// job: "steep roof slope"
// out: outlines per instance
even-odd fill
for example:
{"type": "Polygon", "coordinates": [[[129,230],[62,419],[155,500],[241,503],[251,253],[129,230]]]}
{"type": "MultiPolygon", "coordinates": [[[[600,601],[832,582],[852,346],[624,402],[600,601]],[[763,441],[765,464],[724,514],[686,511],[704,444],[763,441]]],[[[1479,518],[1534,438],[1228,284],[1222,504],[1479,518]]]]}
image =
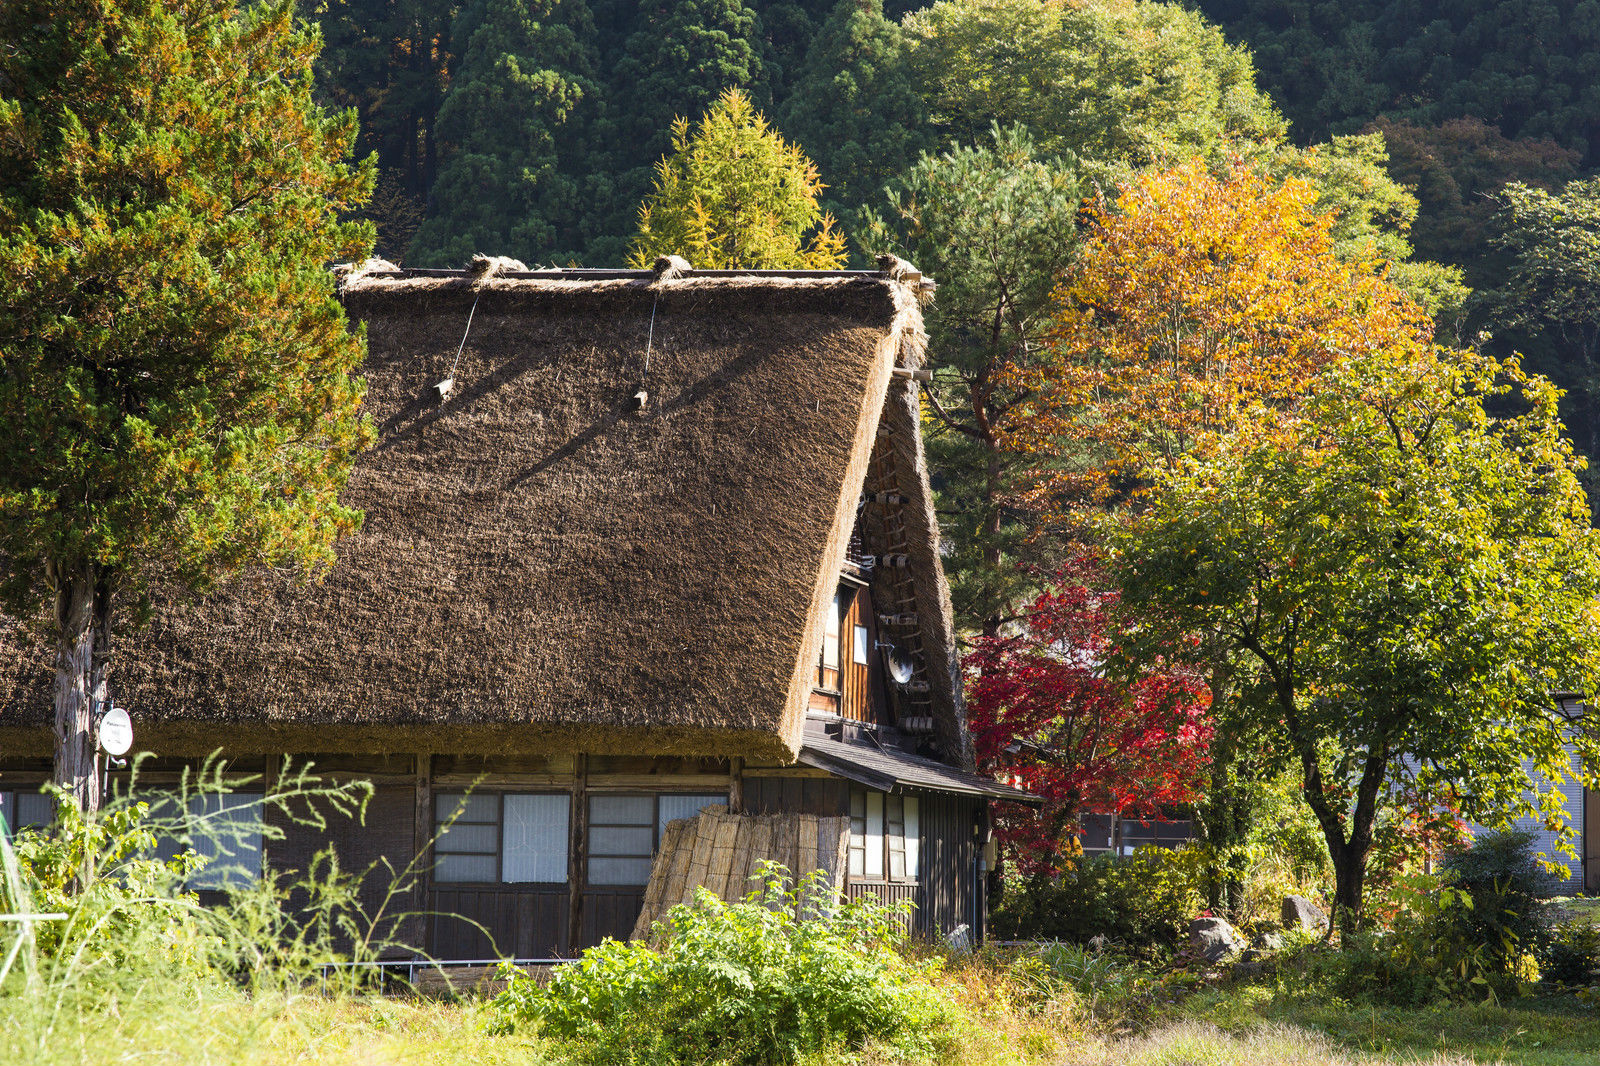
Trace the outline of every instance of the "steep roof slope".
{"type": "MultiPolygon", "coordinates": [[[[368,329],[367,404],[379,441],[358,463],[345,498],[366,513],[364,528],[338,547],[339,562],[321,583],[303,587],[284,575],[255,570],[198,603],[159,603],[154,622],[119,646],[114,691],[167,751],[206,750],[227,726],[248,723],[255,750],[506,750],[529,746],[594,751],[796,754],[816,637],[811,623],[831,597],[894,366],[920,361],[920,320],[913,289],[887,275],[737,276],[564,272],[470,275],[376,270],[345,283],[346,307],[368,329]],[[433,386],[449,376],[456,387],[442,402],[433,386]],[[636,411],[633,396],[642,383],[649,399],[636,411]]],[[[0,659],[26,659],[26,670],[0,677],[0,724],[42,723],[48,704],[48,656],[18,647],[15,630],[0,634],[0,659]]]]}

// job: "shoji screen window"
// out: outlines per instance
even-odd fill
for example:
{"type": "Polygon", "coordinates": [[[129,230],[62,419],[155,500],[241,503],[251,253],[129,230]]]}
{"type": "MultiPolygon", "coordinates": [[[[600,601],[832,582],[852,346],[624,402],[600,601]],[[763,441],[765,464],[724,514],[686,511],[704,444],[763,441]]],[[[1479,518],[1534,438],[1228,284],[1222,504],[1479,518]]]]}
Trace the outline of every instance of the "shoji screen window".
{"type": "Polygon", "coordinates": [[[188,796],[186,808],[179,808],[173,795],[159,793],[148,796],[151,820],[163,830],[157,844],[156,857],[168,861],[188,851],[205,859],[205,863],[187,882],[192,889],[217,890],[246,887],[261,877],[263,857],[262,793],[233,792],[229,793],[202,793],[188,796]]]}
{"type": "Polygon", "coordinates": [[[568,879],[568,858],[570,798],[567,794],[495,793],[441,793],[435,795],[435,819],[439,834],[434,845],[434,881],[441,882],[511,883],[565,883],[568,879]]]}
{"type": "Polygon", "coordinates": [[[655,853],[665,826],[673,820],[690,817],[706,807],[729,802],[725,794],[628,794],[591,796],[588,833],[588,883],[597,886],[640,886],[648,883],[655,853]]]}
{"type": "Polygon", "coordinates": [[[850,837],[848,846],[847,867],[849,875],[866,880],[908,881],[917,879],[920,871],[920,805],[918,797],[855,789],[851,795],[850,837]]]}

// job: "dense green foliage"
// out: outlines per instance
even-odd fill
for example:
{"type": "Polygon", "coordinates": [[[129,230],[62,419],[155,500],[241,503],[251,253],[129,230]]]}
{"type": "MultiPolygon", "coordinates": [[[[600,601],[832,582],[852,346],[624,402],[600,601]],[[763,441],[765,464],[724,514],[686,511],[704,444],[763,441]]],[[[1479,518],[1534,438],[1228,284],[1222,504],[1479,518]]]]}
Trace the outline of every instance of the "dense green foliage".
{"type": "Polygon", "coordinates": [[[1560,801],[1554,792],[1535,788],[1531,768],[1559,783],[1569,774],[1566,740],[1592,761],[1596,742],[1550,710],[1552,691],[1592,691],[1600,681],[1594,601],[1600,590],[1600,551],[1569,445],[1560,439],[1553,386],[1482,356],[1421,350],[1354,358],[1313,383],[1304,419],[1285,436],[1244,431],[1226,441],[1215,458],[1193,463],[1165,481],[1154,505],[1119,540],[1124,604],[1140,612],[1154,636],[1206,632],[1208,660],[1224,647],[1265,697],[1249,706],[1272,740],[1294,754],[1336,872],[1336,903],[1350,925],[1358,921],[1374,821],[1396,787],[1453,788],[1466,817],[1492,823],[1521,812],[1548,816],[1560,801]],[[1518,382],[1525,413],[1493,419],[1483,401],[1507,390],[1497,379],[1518,382]]]}
{"type": "Polygon", "coordinates": [[[494,1003],[505,1029],[536,1022],[539,1033],[567,1040],[580,1061],[609,1064],[789,1063],[815,1052],[860,1047],[870,1038],[908,1053],[929,1052],[942,1039],[949,1007],[927,982],[925,970],[899,954],[905,914],[870,901],[837,903],[820,871],[795,887],[776,864],[767,864],[763,887],[728,905],[701,888],[695,904],[675,907],[647,941],[606,941],[555,973],[546,987],[512,968],[510,986],[494,1003]]]}
{"type": "Polygon", "coordinates": [[[1396,4],[1369,0],[1333,5],[1297,0],[1203,0],[1197,8],[1253,51],[1262,80],[1303,138],[1321,138],[1359,128],[1381,114],[1429,126],[1469,115],[1494,123],[1509,137],[1548,137],[1583,154],[1589,165],[1600,161],[1600,59],[1600,8],[1588,0],[1490,0],[1446,5],[1396,4]]]}
{"type": "Polygon", "coordinates": [[[991,933],[1001,939],[1054,939],[1083,946],[1100,936],[1124,947],[1176,949],[1186,936],[1188,924],[1202,909],[1201,880],[1204,857],[1196,848],[1173,849],[1143,847],[1127,858],[1106,854],[1081,857],[1064,873],[1009,880],[1005,895],[991,916],[991,933]]]}
{"type": "Polygon", "coordinates": [[[477,0],[461,9],[452,35],[465,46],[456,79],[438,114],[437,133],[448,148],[433,188],[434,210],[410,244],[411,256],[416,262],[460,266],[481,248],[535,262],[542,258],[561,262],[572,257],[582,240],[574,225],[585,197],[582,173],[573,171],[594,120],[595,68],[594,26],[582,0],[477,0]]]}
{"type": "MultiPolygon", "coordinates": [[[[1549,376],[1567,391],[1562,408],[1580,451],[1591,457],[1600,457],[1600,177],[1571,182],[1556,194],[1515,182],[1505,188],[1493,243],[1508,260],[1503,282],[1485,298],[1492,320],[1521,336],[1544,342],[1549,376]]],[[[1585,473],[1590,487],[1596,486],[1594,470],[1585,473]]]]}

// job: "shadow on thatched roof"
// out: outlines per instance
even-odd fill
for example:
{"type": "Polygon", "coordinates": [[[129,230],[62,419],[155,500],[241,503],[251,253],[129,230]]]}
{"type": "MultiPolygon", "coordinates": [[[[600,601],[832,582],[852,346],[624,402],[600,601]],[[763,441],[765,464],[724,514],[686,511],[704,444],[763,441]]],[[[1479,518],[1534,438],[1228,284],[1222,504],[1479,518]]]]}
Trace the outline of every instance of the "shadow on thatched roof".
{"type": "MultiPolygon", "coordinates": [[[[375,448],[359,460],[344,499],[365,511],[365,527],[338,546],[338,563],[323,583],[303,588],[270,571],[251,571],[202,601],[160,603],[151,626],[119,643],[114,691],[141,724],[141,740],[199,752],[224,741],[234,750],[561,750],[796,755],[815,645],[814,619],[831,599],[879,420],[891,395],[914,413],[915,386],[903,376],[923,359],[919,299],[927,285],[903,263],[883,272],[524,271],[493,260],[478,272],[405,270],[374,263],[345,272],[341,291],[351,317],[368,328],[367,410],[379,434],[375,448]]],[[[43,724],[49,707],[49,656],[0,631],[0,657],[27,664],[0,677],[0,725],[43,724]]],[[[48,752],[48,736],[33,730],[30,744],[48,752]]]]}

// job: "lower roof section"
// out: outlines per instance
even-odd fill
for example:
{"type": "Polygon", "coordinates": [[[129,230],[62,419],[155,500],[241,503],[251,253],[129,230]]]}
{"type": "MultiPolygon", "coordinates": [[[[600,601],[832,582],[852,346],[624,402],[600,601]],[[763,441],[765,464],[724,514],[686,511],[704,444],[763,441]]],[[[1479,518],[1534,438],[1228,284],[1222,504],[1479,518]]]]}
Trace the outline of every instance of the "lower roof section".
{"type": "Polygon", "coordinates": [[[1043,803],[1041,798],[986,777],[888,747],[880,747],[869,742],[848,742],[810,735],[805,739],[798,762],[877,790],[887,792],[908,788],[985,797],[1031,804],[1043,803]]]}

